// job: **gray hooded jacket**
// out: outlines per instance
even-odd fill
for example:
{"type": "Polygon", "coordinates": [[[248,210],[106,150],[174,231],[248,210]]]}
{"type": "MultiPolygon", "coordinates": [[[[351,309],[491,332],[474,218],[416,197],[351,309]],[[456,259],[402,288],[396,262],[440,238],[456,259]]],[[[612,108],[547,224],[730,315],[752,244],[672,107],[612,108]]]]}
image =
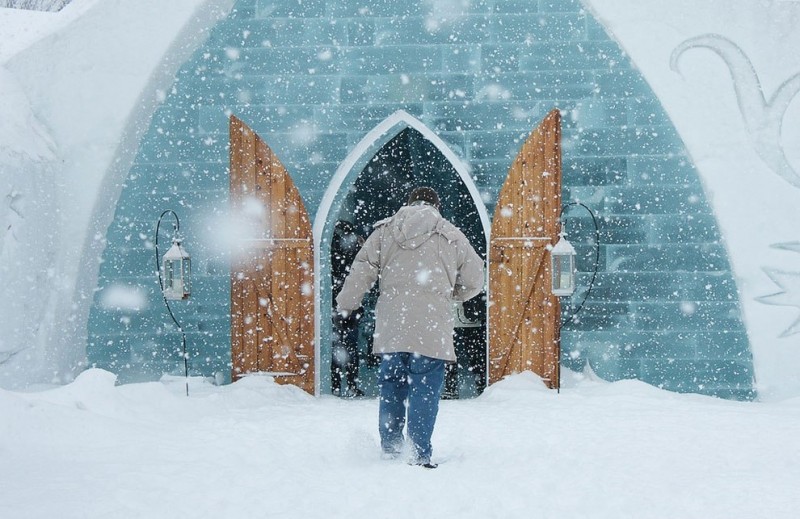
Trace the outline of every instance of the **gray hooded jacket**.
{"type": "Polygon", "coordinates": [[[402,207],[393,217],[380,221],[357,255],[341,291],[336,299],[339,310],[354,310],[360,307],[364,295],[377,280],[380,292],[376,308],[376,327],[374,341],[374,353],[409,352],[451,361],[455,359],[453,340],[454,317],[453,302],[471,299],[482,291],[484,283],[483,261],[474,250],[462,232],[442,217],[434,207],[424,204],[402,207]]]}

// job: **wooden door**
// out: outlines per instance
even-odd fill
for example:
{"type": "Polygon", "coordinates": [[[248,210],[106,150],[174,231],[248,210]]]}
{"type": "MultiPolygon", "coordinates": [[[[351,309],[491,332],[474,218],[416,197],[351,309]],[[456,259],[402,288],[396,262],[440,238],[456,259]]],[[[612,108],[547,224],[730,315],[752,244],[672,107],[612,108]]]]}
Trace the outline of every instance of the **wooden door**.
{"type": "Polygon", "coordinates": [[[497,382],[507,375],[529,370],[541,376],[551,389],[559,386],[559,328],[560,308],[558,298],[550,293],[550,259],[548,248],[556,243],[559,230],[559,217],[561,206],[561,143],[560,113],[553,109],[529,136],[514,161],[499,195],[493,218],[490,243],[489,304],[489,383],[497,382]]]}
{"type": "Polygon", "coordinates": [[[298,191],[281,162],[261,138],[239,119],[231,115],[230,120],[230,203],[236,224],[244,229],[245,235],[234,248],[231,261],[231,331],[233,379],[249,373],[262,373],[274,376],[277,382],[295,384],[314,395],[314,318],[313,243],[310,219],[298,191]]]}

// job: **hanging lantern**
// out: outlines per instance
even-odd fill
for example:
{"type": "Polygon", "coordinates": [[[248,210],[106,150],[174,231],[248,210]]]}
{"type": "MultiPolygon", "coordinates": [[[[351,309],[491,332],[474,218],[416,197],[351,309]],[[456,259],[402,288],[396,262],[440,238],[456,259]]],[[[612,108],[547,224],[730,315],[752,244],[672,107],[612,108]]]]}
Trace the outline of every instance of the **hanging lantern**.
{"type": "Polygon", "coordinates": [[[174,300],[181,300],[188,299],[191,289],[190,285],[191,281],[191,260],[190,256],[182,247],[180,238],[174,237],[172,241],[172,245],[163,257],[164,273],[164,284],[163,291],[165,299],[174,300]]]}
{"type": "Polygon", "coordinates": [[[559,240],[550,252],[551,256],[552,293],[557,296],[570,296],[574,293],[576,284],[576,267],[575,263],[576,251],[566,238],[565,234],[562,231],[559,235],[559,240]]]}

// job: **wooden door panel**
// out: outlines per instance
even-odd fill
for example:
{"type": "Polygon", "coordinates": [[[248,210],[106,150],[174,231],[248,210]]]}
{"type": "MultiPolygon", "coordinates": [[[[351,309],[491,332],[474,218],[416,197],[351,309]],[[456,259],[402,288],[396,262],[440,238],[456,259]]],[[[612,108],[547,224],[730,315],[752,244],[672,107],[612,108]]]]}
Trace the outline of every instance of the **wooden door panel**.
{"type": "Polygon", "coordinates": [[[313,288],[313,243],[310,219],[297,189],[284,167],[267,144],[238,118],[231,116],[230,123],[231,153],[231,209],[234,215],[244,216],[249,234],[236,249],[231,261],[231,322],[233,379],[249,373],[268,373],[280,383],[294,384],[314,394],[314,313],[313,288]]]}
{"type": "Polygon", "coordinates": [[[507,375],[529,370],[541,376],[550,387],[558,387],[558,368],[560,352],[558,341],[560,311],[559,300],[550,293],[550,258],[546,248],[556,242],[559,229],[559,217],[561,206],[561,180],[560,113],[554,109],[529,136],[512,164],[505,182],[500,192],[494,214],[490,244],[489,367],[489,382],[495,382],[507,375]]]}
{"type": "Polygon", "coordinates": [[[522,324],[531,319],[531,306],[536,304],[534,290],[535,281],[546,251],[543,246],[505,244],[493,247],[492,261],[498,267],[493,270],[497,278],[492,286],[496,294],[508,295],[501,299],[493,297],[493,305],[499,305],[496,312],[503,317],[503,325],[499,326],[494,336],[499,347],[491,349],[493,364],[503,364],[502,372],[509,366],[521,366],[524,358],[526,358],[525,351],[529,346],[524,339],[529,333],[528,327],[522,324]]]}

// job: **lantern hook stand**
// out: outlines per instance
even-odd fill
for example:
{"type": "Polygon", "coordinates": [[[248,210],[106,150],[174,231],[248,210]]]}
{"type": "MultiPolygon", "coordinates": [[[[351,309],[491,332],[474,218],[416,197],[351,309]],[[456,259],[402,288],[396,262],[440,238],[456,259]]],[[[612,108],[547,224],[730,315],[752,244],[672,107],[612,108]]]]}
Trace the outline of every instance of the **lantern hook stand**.
{"type": "Polygon", "coordinates": [[[181,334],[182,342],[182,355],[184,363],[185,384],[186,396],[189,397],[188,368],[188,362],[186,342],[186,334],[176,318],[170,306],[165,293],[164,281],[161,272],[161,264],[158,240],[160,227],[162,220],[167,214],[171,214],[175,219],[173,226],[173,238],[178,235],[180,228],[180,222],[177,214],[172,210],[165,210],[159,217],[157,222],[155,236],[155,250],[156,270],[163,301],[172,320],[181,334]]]}
{"type": "MultiPolygon", "coordinates": [[[[579,206],[584,208],[591,216],[595,229],[595,261],[592,276],[585,294],[582,301],[571,315],[563,322],[559,322],[559,337],[560,331],[565,325],[569,324],[582,309],[587,301],[593,287],[599,269],[600,251],[600,233],[597,219],[593,211],[586,205],[580,202],[570,202],[562,206],[559,216],[559,221],[562,227],[562,231],[565,226],[563,216],[566,209],[573,206],[579,206]]],[[[557,364],[558,378],[558,392],[560,393],[561,380],[560,359],[557,364]]],[[[560,354],[560,346],[559,348],[559,356],[560,354]]]]}

